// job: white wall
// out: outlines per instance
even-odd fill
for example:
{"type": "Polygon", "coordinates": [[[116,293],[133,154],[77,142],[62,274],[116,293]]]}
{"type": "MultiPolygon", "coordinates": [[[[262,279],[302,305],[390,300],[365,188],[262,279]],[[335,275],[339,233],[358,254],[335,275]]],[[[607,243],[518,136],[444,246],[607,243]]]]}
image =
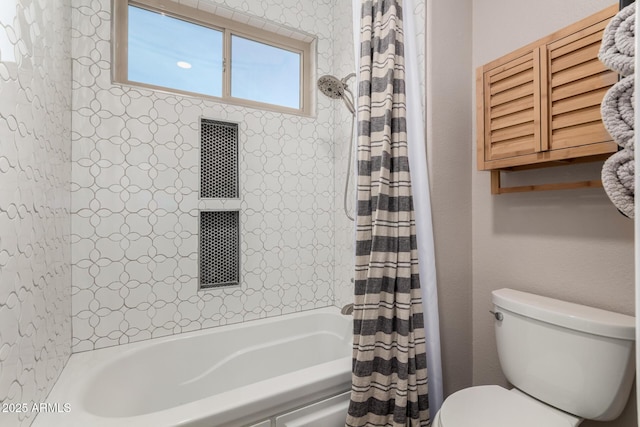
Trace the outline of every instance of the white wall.
{"type": "MultiPolygon", "coordinates": [[[[318,97],[317,118],[275,113],[112,84],[110,80],[110,0],[81,0],[73,3],[73,170],[72,177],[73,351],[82,351],[198,329],[330,305],[333,305],[334,231],[334,178],[333,103],[328,97],[318,97]],[[197,292],[197,209],[225,206],[197,200],[199,155],[198,122],[200,116],[240,123],[240,218],[242,231],[241,288],[197,292]]],[[[224,6],[318,36],[318,74],[332,73],[332,1],[273,0],[268,3],[245,0],[227,0],[224,6]]],[[[189,2],[202,5],[206,0],[189,2]]]]}
{"type": "MultiPolygon", "coordinates": [[[[508,287],[629,314],[634,314],[633,263],[633,222],[619,214],[601,189],[542,192],[492,196],[490,192],[490,173],[476,171],[475,157],[472,162],[473,224],[473,384],[506,383],[500,370],[496,352],[492,318],[489,314],[491,290],[508,287]]],[[[473,69],[613,4],[611,0],[529,1],[487,0],[473,3],[473,69]]],[[[584,426],[637,426],[634,402],[617,421],[603,424],[585,422],[584,426]]],[[[545,180],[550,175],[570,179],[573,173],[561,168],[528,172],[527,179],[545,180]]],[[[475,147],[475,133],[470,145],[475,147]]],[[[590,172],[598,176],[597,168],[590,172]]]]}
{"type": "Polygon", "coordinates": [[[471,301],[471,172],[471,113],[473,100],[470,75],[471,63],[471,0],[459,1],[436,0],[427,2],[427,144],[431,191],[439,303],[444,390],[445,396],[471,385],[472,375],[471,342],[472,336],[471,301]]]}
{"type": "Polygon", "coordinates": [[[31,410],[32,403],[43,402],[71,354],[70,238],[71,108],[70,12],[68,1],[35,2],[24,0],[2,0],[0,7],[0,306],[0,402],[8,404],[27,403],[27,413],[0,411],[0,426],[28,426],[37,414],[31,410]]]}

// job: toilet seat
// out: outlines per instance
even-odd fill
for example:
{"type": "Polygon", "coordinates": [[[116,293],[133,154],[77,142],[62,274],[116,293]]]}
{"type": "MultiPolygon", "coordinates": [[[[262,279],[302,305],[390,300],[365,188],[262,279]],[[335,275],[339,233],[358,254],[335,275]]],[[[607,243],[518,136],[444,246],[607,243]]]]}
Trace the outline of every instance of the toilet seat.
{"type": "Polygon", "coordinates": [[[477,386],[461,390],[448,397],[443,404],[434,421],[434,427],[541,427],[575,427],[580,423],[580,419],[541,403],[523,393],[511,391],[495,385],[477,386]]]}

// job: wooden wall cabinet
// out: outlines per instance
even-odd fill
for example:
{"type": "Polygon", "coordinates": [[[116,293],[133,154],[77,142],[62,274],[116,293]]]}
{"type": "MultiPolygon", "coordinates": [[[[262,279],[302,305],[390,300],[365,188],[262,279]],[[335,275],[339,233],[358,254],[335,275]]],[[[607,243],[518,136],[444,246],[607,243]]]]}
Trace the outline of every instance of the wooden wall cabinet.
{"type": "Polygon", "coordinates": [[[477,69],[476,77],[477,101],[477,165],[479,170],[514,170],[526,168],[551,166],[570,162],[602,160],[618,149],[603,126],[600,113],[600,104],[607,90],[618,81],[618,74],[607,69],[597,58],[603,31],[609,21],[618,11],[618,6],[614,5],[602,11],[477,69]]]}

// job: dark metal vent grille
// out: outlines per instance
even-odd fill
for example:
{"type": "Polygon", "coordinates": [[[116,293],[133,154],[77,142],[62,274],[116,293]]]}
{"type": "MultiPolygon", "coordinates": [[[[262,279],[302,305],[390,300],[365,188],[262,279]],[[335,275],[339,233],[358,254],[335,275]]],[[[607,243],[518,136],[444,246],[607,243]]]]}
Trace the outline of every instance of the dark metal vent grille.
{"type": "Polygon", "coordinates": [[[239,219],[239,211],[200,211],[200,218],[200,289],[239,285],[240,260],[239,219]]]}
{"type": "Polygon", "coordinates": [[[239,198],[238,183],[238,124],[212,120],[202,118],[201,125],[201,198],[239,198]]]}

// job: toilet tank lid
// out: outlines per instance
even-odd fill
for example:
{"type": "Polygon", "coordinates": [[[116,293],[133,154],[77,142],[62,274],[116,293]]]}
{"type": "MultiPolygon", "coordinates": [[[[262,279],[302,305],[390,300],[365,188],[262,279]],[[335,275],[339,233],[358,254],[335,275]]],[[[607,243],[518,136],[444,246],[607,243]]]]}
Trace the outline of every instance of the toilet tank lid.
{"type": "Polygon", "coordinates": [[[505,288],[492,291],[492,300],[495,306],[523,316],[570,329],[596,335],[627,340],[635,340],[635,317],[582,305],[559,300],[505,288]]]}

